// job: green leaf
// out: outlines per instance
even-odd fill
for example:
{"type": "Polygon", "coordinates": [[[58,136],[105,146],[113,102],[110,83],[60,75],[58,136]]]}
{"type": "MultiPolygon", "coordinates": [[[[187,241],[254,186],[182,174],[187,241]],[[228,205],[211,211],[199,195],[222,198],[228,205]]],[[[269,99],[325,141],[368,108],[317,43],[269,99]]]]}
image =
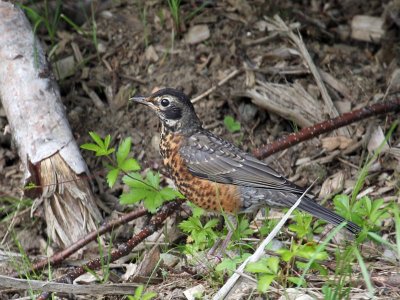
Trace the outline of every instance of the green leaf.
{"type": "Polygon", "coordinates": [[[285,249],[280,249],[276,251],[281,257],[283,261],[287,262],[291,260],[294,255],[295,254],[290,251],[291,250],[285,249]]]}
{"type": "Polygon", "coordinates": [[[279,258],[277,257],[271,257],[267,258],[267,263],[268,267],[272,272],[273,274],[277,274],[279,269],[279,258]]]}
{"type": "Polygon", "coordinates": [[[160,194],[158,193],[153,193],[154,196],[150,198],[149,195],[148,195],[143,204],[144,204],[144,207],[151,213],[155,213],[158,208],[162,205],[163,201],[163,200],[160,194]]]}
{"type": "Polygon", "coordinates": [[[263,275],[259,277],[258,282],[258,283],[257,287],[260,292],[265,293],[268,289],[270,285],[275,278],[275,275],[271,275],[267,274],[268,275],[263,275]]]}
{"type": "Polygon", "coordinates": [[[191,233],[192,231],[197,230],[200,228],[202,228],[202,226],[199,219],[194,217],[190,217],[189,219],[181,222],[178,226],[181,230],[187,233],[191,233]]]}
{"type": "Polygon", "coordinates": [[[131,188],[146,189],[148,190],[152,188],[146,183],[144,182],[142,177],[139,173],[133,172],[122,177],[122,181],[131,188]]]}
{"type": "MultiPolygon", "coordinates": [[[[190,202],[188,202],[188,204],[192,209],[193,218],[194,217],[199,217],[203,215],[205,211],[201,208],[190,202]]],[[[183,197],[182,200],[184,197],[182,194],[183,197]]]]}
{"type": "Polygon", "coordinates": [[[370,273],[358,249],[359,248],[354,247],[354,253],[357,258],[361,272],[363,276],[364,280],[364,282],[369,292],[369,296],[370,298],[374,298],[374,296],[375,290],[371,280],[370,273]]]}
{"type": "Polygon", "coordinates": [[[119,170],[117,169],[114,169],[110,170],[107,174],[107,181],[110,188],[114,185],[117,179],[119,174],[119,170]]]}
{"type": "Polygon", "coordinates": [[[149,184],[155,188],[155,189],[159,189],[159,185],[160,179],[159,173],[154,173],[150,171],[147,174],[146,178],[149,184]]]}
{"type": "Polygon", "coordinates": [[[267,273],[270,271],[266,263],[266,260],[264,259],[260,259],[259,261],[255,262],[249,262],[247,266],[246,267],[246,271],[253,273],[267,273]]]}
{"type": "Polygon", "coordinates": [[[227,129],[230,133],[234,133],[240,131],[241,127],[241,126],[240,122],[236,121],[235,120],[232,116],[225,116],[224,120],[224,124],[227,129]]]}
{"type": "Polygon", "coordinates": [[[111,137],[109,133],[105,138],[104,141],[104,145],[105,149],[108,149],[109,146],[111,141],[111,137]]]}
{"type": "Polygon", "coordinates": [[[80,148],[91,151],[97,152],[101,150],[101,149],[98,145],[91,143],[85,143],[80,146],[80,148]]]}
{"type": "Polygon", "coordinates": [[[144,295],[143,296],[141,300],[150,300],[156,297],[157,295],[157,293],[153,292],[148,292],[144,295]]]}
{"type": "Polygon", "coordinates": [[[352,218],[351,217],[350,199],[349,198],[347,195],[339,194],[341,195],[336,195],[333,200],[336,212],[341,215],[348,219],[352,218]]]}
{"type": "Polygon", "coordinates": [[[135,291],[134,297],[139,300],[142,295],[143,291],[144,291],[144,287],[145,286],[141,285],[137,287],[135,291]]]}
{"type": "Polygon", "coordinates": [[[121,163],[118,163],[119,168],[121,168],[124,172],[137,171],[141,169],[140,165],[139,164],[135,159],[131,158],[125,160],[121,163]]]}
{"type": "Polygon", "coordinates": [[[168,201],[177,198],[181,198],[182,196],[179,192],[174,189],[169,187],[166,187],[162,189],[161,188],[160,193],[163,199],[168,201]]]}
{"type": "Polygon", "coordinates": [[[208,221],[204,227],[204,229],[209,229],[213,228],[217,225],[219,221],[216,219],[212,219],[208,221]]]}
{"type": "Polygon", "coordinates": [[[123,169],[121,166],[122,164],[127,158],[129,154],[131,147],[131,138],[129,137],[123,140],[119,146],[117,151],[116,153],[117,163],[120,168],[123,169]]]}
{"type": "Polygon", "coordinates": [[[297,277],[293,277],[289,276],[291,277],[287,277],[288,280],[293,283],[297,285],[297,286],[301,286],[306,285],[306,284],[305,280],[300,277],[301,278],[297,277]]]}
{"type": "Polygon", "coordinates": [[[236,262],[233,260],[229,258],[224,258],[226,259],[223,259],[221,263],[220,263],[216,266],[215,270],[219,272],[226,270],[228,271],[232,271],[236,269],[236,262]]]}
{"type": "Polygon", "coordinates": [[[98,145],[103,149],[105,149],[106,148],[104,143],[100,136],[95,132],[90,131],[89,134],[91,137],[96,143],[98,145]]]}
{"type": "Polygon", "coordinates": [[[206,241],[207,239],[207,233],[204,231],[196,231],[192,232],[193,239],[194,239],[196,243],[202,243],[206,241]]]}
{"type": "Polygon", "coordinates": [[[149,192],[148,190],[140,189],[135,189],[137,190],[132,190],[128,193],[125,193],[120,196],[120,203],[124,205],[134,204],[135,203],[145,199],[148,196],[149,192]]]}
{"type": "Polygon", "coordinates": [[[315,244],[305,244],[298,248],[297,255],[301,257],[303,257],[309,259],[312,257],[314,257],[314,259],[321,260],[325,260],[329,257],[327,252],[323,251],[318,251],[317,253],[317,245],[315,244]]]}
{"type": "Polygon", "coordinates": [[[19,5],[26,13],[29,19],[33,21],[31,22],[34,23],[36,27],[37,25],[35,24],[42,22],[43,20],[43,18],[33,9],[27,6],[20,4],[19,5]]]}

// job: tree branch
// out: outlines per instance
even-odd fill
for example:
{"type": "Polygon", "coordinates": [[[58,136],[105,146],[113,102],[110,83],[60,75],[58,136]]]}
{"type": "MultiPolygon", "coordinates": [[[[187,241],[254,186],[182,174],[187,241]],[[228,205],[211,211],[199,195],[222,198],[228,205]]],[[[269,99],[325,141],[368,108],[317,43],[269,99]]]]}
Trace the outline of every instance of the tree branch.
{"type": "Polygon", "coordinates": [[[272,143],[254,150],[253,153],[258,159],[263,159],[277,152],[281,151],[299,143],[317,136],[324,133],[330,132],[336,129],[369,117],[400,111],[400,98],[398,93],[397,96],[394,100],[374,104],[351,112],[345,113],[339,116],[303,129],[299,131],[280,138],[272,143]]]}
{"type": "MultiPolygon", "coordinates": [[[[54,281],[60,283],[71,283],[78,277],[83,274],[87,272],[88,269],[93,270],[100,268],[102,264],[102,262],[106,261],[110,263],[130,253],[134,247],[135,247],[145,239],[149,236],[156,232],[162,226],[165,219],[174,213],[180,206],[185,200],[174,200],[176,201],[171,201],[162,206],[158,213],[150,220],[149,224],[144,227],[142,231],[137,234],[125,243],[119,245],[118,249],[114,251],[108,256],[106,256],[92,260],[85,264],[68,273],[64,276],[54,281]]],[[[49,292],[45,292],[40,295],[36,300],[42,300],[47,299],[52,294],[49,292]]]]}

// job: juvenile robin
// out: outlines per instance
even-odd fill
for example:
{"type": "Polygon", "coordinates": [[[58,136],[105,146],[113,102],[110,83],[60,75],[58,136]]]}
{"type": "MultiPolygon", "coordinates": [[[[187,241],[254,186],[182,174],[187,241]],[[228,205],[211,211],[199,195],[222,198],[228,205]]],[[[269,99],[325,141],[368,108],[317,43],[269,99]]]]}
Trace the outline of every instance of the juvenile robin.
{"type": "MultiPolygon", "coordinates": [[[[209,211],[225,212],[233,214],[251,212],[265,206],[283,208],[291,207],[305,190],[288,180],[263,162],[203,128],[190,100],[185,94],[175,89],[166,88],[158,91],[148,97],[134,97],[130,99],[146,105],[157,114],[161,121],[162,126],[160,144],[160,152],[163,158],[163,162],[179,190],[188,200],[209,211]]],[[[320,205],[310,197],[304,196],[298,208],[335,225],[342,223],[345,219],[332,211],[320,205]]],[[[347,220],[346,229],[354,234],[358,233],[362,228],[347,220]]]]}

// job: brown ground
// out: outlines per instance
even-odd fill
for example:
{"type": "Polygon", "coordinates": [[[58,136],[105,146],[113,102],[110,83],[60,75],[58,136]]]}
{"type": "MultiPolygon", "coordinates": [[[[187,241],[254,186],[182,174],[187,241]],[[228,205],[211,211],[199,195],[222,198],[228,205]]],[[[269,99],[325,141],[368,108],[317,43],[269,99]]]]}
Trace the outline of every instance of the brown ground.
{"type": "MultiPolygon", "coordinates": [[[[56,41],[58,47],[52,58],[53,63],[70,56],[74,58],[73,71],[58,81],[73,131],[79,144],[88,142],[88,131],[95,131],[102,135],[111,134],[115,143],[128,136],[132,137],[134,155],[144,167],[159,168],[161,162],[157,147],[159,122],[151,112],[144,107],[126,103],[129,96],[134,94],[147,95],[157,88],[164,87],[182,88],[192,98],[204,92],[236,69],[243,70],[244,66],[254,65],[261,69],[276,67],[284,69],[294,65],[304,65],[300,56],[277,53],[277,49],[294,48],[285,37],[249,45],[250,42],[269,35],[265,28],[264,16],[279,14],[286,23],[299,22],[301,35],[315,65],[327,72],[344,85],[341,93],[334,89],[329,89],[332,99],[343,102],[353,109],[378,101],[387,91],[392,74],[398,68],[399,6],[388,1],[260,1],[225,0],[221,1],[199,1],[192,0],[181,3],[182,24],[176,33],[167,3],[163,1],[104,1],[95,18],[97,29],[97,54],[92,36],[93,23],[89,20],[81,25],[88,35],[79,34],[71,26],[63,24],[58,27],[56,41]],[[356,41],[348,35],[352,18],[360,14],[386,18],[385,35],[382,41],[374,43],[356,41]],[[191,26],[205,24],[211,32],[207,40],[191,45],[184,40],[191,26]],[[95,103],[88,93],[88,89],[96,93],[102,103],[95,103]],[[193,17],[187,18],[199,9],[193,17]]],[[[243,72],[194,105],[205,126],[227,139],[239,141],[243,149],[250,151],[292,131],[296,127],[290,121],[255,106],[250,99],[242,96],[247,88],[246,76],[243,72]],[[225,115],[231,115],[242,124],[241,134],[231,135],[223,125],[225,115]]],[[[275,156],[280,160],[272,162],[273,167],[290,177],[295,178],[300,185],[310,184],[314,179],[315,169],[296,165],[299,159],[329,156],[329,152],[321,153],[322,147],[319,141],[311,140],[275,156]]],[[[12,148],[10,135],[0,133],[0,197],[8,196],[18,198],[21,178],[16,151],[12,148]]],[[[327,177],[342,170],[347,183],[357,179],[358,166],[363,165],[366,149],[365,145],[348,154],[341,154],[323,164],[317,164],[318,174],[324,174],[319,182],[324,182],[327,177]]],[[[379,175],[386,174],[398,186],[381,193],[372,193],[372,197],[386,197],[398,195],[400,163],[393,156],[385,155],[381,159],[379,168],[367,183],[376,192],[386,184],[379,175]]],[[[313,77],[309,74],[285,75],[255,72],[256,77],[269,82],[284,83],[298,82],[315,98],[322,99],[313,77]]],[[[358,141],[372,129],[380,127],[386,132],[396,116],[369,119],[349,126],[351,137],[358,141]]],[[[90,154],[83,153],[93,173],[103,173],[102,163],[90,154]]],[[[26,214],[25,220],[42,239],[46,240],[40,222],[32,223],[26,214]]],[[[42,28],[38,36],[50,47],[47,31],[42,28]]],[[[400,133],[398,128],[392,137],[391,145],[399,145],[400,133]]],[[[0,127],[3,131],[7,121],[0,109],[0,127]]],[[[399,90],[400,82],[398,77],[392,85],[392,90],[399,90]]],[[[80,25],[79,16],[75,13],[68,16],[80,25]]],[[[41,247],[36,244],[27,251],[38,252],[41,247]]],[[[27,231],[20,224],[16,230],[27,231]]],[[[319,192],[321,183],[313,190],[319,192]]]]}

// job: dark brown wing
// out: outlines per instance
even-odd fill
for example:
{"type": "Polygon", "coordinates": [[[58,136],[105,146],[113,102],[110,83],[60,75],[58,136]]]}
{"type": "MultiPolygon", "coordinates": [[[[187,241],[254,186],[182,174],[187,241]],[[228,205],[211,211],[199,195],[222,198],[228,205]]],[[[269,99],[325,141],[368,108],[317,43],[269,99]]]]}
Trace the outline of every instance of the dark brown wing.
{"type": "Polygon", "coordinates": [[[190,137],[185,145],[180,148],[180,153],[187,164],[190,172],[197,176],[221,183],[227,183],[251,187],[274,189],[297,193],[302,193],[303,190],[292,183],[263,162],[244,152],[232,144],[207,132],[196,134],[190,137]]]}
{"type": "MultiPolygon", "coordinates": [[[[275,198],[274,202],[280,202],[283,206],[290,207],[297,199],[299,194],[303,193],[302,189],[289,181],[281,175],[261,161],[244,152],[235,146],[207,132],[192,135],[188,140],[180,149],[180,154],[187,164],[190,172],[197,176],[221,183],[227,183],[259,189],[265,189],[265,197],[261,200],[268,204],[268,197],[275,198]],[[282,191],[273,195],[271,190],[282,191]]],[[[305,196],[298,208],[310,213],[335,225],[342,223],[345,219],[333,212],[317,203],[312,198],[305,196]]],[[[356,234],[362,229],[351,221],[345,227],[351,232],[356,234]]]]}

